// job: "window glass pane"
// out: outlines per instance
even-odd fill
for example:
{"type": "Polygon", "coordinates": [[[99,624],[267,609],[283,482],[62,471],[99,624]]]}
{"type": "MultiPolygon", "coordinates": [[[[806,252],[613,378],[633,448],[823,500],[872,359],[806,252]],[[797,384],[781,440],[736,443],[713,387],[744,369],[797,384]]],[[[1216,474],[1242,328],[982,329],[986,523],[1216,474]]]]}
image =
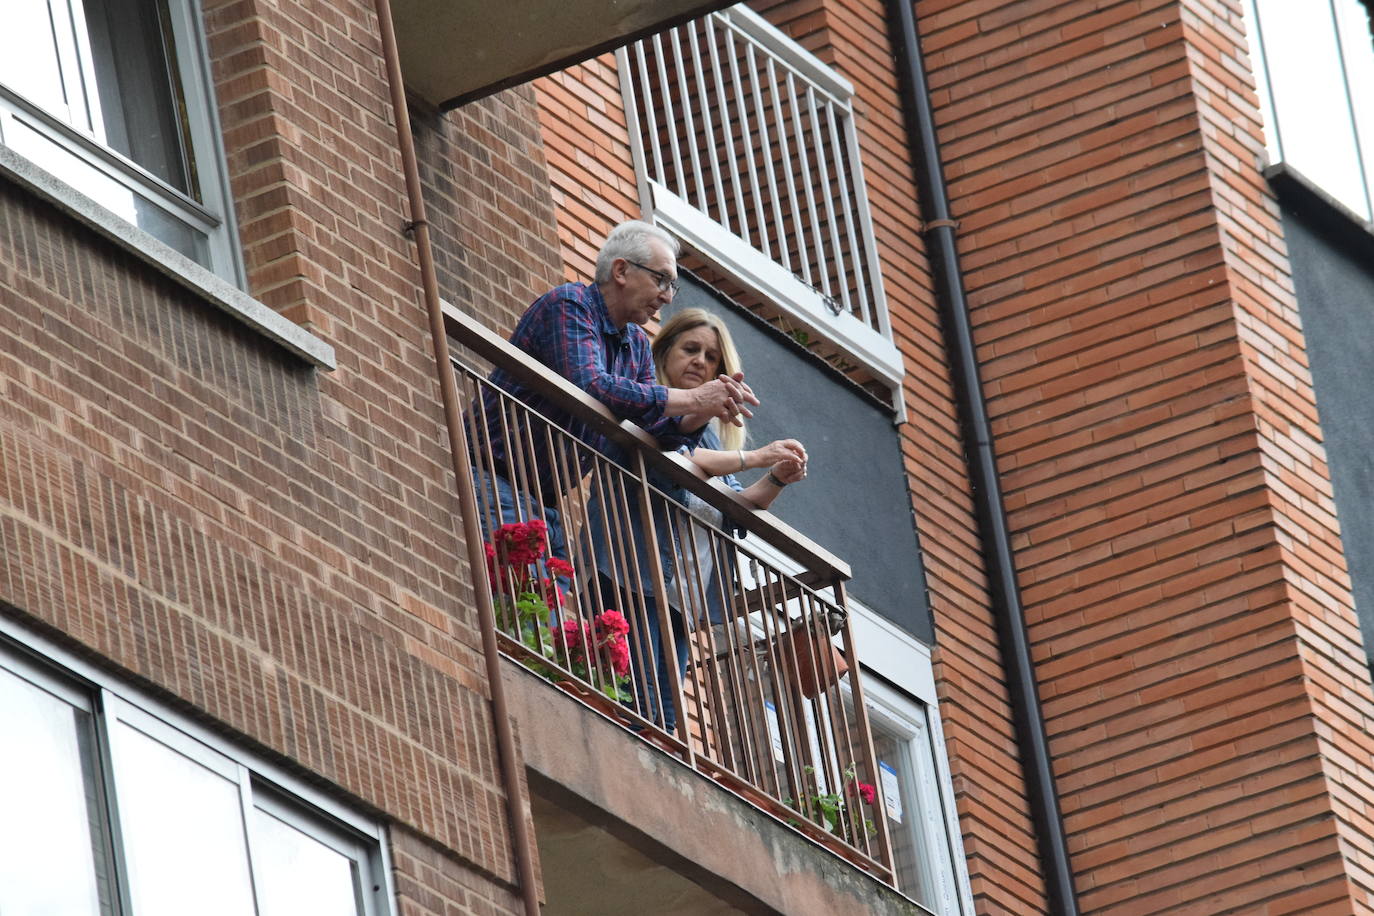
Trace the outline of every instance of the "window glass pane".
{"type": "Polygon", "coordinates": [[[1243,0],[1244,6],[1243,15],[1250,58],[1259,98],[1264,140],[1269,165],[1280,162],[1283,157],[1279,142],[1274,105],[1268,79],[1264,48],[1258,32],[1258,16],[1255,6],[1256,0],[1243,0]]]}
{"type": "Polygon", "coordinates": [[[6,4],[4,29],[0,29],[0,83],[34,103],[69,121],[67,92],[63,80],[62,66],[59,62],[72,47],[71,23],[59,15],[55,22],[47,0],[11,0],[6,4]]]}
{"type": "Polygon", "coordinates": [[[89,162],[29,123],[28,118],[17,116],[7,120],[10,129],[3,137],[5,143],[16,152],[37,163],[47,172],[77,189],[98,204],[157,238],[175,250],[205,266],[210,267],[209,241],[206,236],[105,172],[92,168],[89,162]]]}
{"type": "Polygon", "coordinates": [[[253,820],[254,870],[260,916],[359,916],[357,869],[354,860],[263,810],[254,808],[253,820]]]}
{"type": "Polygon", "coordinates": [[[137,916],[251,916],[254,912],[244,832],[240,790],[237,784],[120,721],[114,725],[115,776],[122,841],[129,863],[131,900],[137,916]]]}
{"type": "Polygon", "coordinates": [[[1350,208],[1363,213],[1365,209],[1364,189],[1350,105],[1329,1],[1298,3],[1287,0],[1257,0],[1260,30],[1284,161],[1350,208]]]}
{"type": "Polygon", "coordinates": [[[40,916],[79,916],[109,912],[109,886],[104,877],[105,846],[89,715],[5,669],[0,668],[0,743],[11,751],[0,755],[0,895],[0,912],[40,916]]]}
{"type": "Polygon", "coordinates": [[[198,198],[190,181],[189,164],[184,153],[190,145],[180,113],[185,110],[174,69],[164,4],[155,0],[84,0],[105,143],[182,192],[198,198]]]}
{"type": "Polygon", "coordinates": [[[195,0],[4,0],[5,28],[0,30],[0,142],[78,191],[226,279],[242,282],[236,238],[228,225],[227,187],[221,178],[214,110],[200,36],[199,3],[195,0]]]}
{"type": "MultiPolygon", "coordinates": [[[[1370,198],[1374,198],[1374,38],[1369,8],[1359,0],[1337,0],[1338,23],[1342,45],[1342,53],[1362,157],[1366,191],[1370,198]]],[[[1369,206],[1374,200],[1368,200],[1366,210],[1360,211],[1366,219],[1374,218],[1369,206]]]]}

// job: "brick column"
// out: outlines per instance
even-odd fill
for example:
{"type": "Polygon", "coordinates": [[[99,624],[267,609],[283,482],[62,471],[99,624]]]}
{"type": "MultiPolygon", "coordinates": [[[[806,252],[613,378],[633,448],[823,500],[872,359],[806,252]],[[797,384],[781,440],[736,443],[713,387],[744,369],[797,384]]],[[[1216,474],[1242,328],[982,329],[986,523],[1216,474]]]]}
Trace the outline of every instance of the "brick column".
{"type": "Polygon", "coordinates": [[[1282,912],[1366,912],[1372,823],[1363,802],[1374,779],[1366,730],[1374,705],[1349,591],[1276,205],[1260,175],[1259,119],[1237,1],[1000,3],[924,2],[918,8],[968,286],[1081,903],[1086,911],[1206,913],[1271,906],[1282,912]]]}

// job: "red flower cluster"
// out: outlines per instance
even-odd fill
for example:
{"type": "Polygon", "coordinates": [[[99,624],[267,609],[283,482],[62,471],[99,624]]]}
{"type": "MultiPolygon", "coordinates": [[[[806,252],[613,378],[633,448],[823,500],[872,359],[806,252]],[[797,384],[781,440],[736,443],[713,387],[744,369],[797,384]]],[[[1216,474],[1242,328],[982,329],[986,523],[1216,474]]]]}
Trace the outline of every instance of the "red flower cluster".
{"type": "Polygon", "coordinates": [[[630,627],[621,613],[607,609],[591,622],[566,621],[553,633],[554,645],[560,650],[567,652],[570,662],[575,666],[587,666],[589,655],[595,656],[602,648],[606,651],[612,673],[618,677],[628,676],[630,667],[630,656],[626,635],[630,627]]]}
{"type": "Polygon", "coordinates": [[[573,579],[575,572],[573,566],[562,558],[550,557],[543,561],[552,576],[538,580],[531,576],[529,567],[542,559],[547,547],[547,524],[539,519],[525,523],[510,523],[500,526],[495,532],[491,543],[484,544],[488,579],[494,595],[508,595],[524,592],[538,591],[552,607],[563,607],[567,597],[556,583],[557,578],[573,579]]]}
{"type": "Polygon", "coordinates": [[[543,556],[547,547],[547,527],[544,521],[536,519],[528,522],[503,524],[495,532],[493,541],[497,554],[504,557],[506,563],[512,566],[526,566],[538,562],[543,556]]]}
{"type": "Polygon", "coordinates": [[[876,790],[875,785],[858,781],[857,778],[851,778],[850,783],[851,790],[855,792],[858,796],[862,798],[863,802],[870,805],[874,804],[876,797],[876,790]]]}

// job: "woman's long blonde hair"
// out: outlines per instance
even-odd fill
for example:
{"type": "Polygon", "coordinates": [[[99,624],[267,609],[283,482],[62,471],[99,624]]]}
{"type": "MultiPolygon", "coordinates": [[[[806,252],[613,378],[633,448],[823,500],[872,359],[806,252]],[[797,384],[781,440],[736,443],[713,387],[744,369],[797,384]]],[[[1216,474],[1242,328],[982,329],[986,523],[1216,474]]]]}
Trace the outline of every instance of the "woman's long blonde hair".
{"type": "MultiPolygon", "coordinates": [[[[715,331],[721,354],[720,373],[730,375],[743,370],[739,355],[728,328],[717,315],[700,308],[686,308],[677,312],[662,325],[653,339],[652,350],[657,378],[660,384],[669,385],[663,370],[669,352],[678,337],[687,332],[703,326],[709,327],[715,331]]],[[[728,451],[742,448],[746,440],[746,429],[730,424],[723,424],[713,420],[723,448],[728,451]]]]}

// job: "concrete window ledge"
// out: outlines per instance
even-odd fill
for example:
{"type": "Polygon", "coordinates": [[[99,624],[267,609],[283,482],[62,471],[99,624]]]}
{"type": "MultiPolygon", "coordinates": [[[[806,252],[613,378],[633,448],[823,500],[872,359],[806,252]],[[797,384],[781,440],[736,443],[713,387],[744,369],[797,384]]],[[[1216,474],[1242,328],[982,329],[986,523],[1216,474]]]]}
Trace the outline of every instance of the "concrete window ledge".
{"type": "Polygon", "coordinates": [[[836,914],[924,914],[928,911],[669,756],[613,724],[509,659],[503,659],[504,682],[531,786],[548,914],[588,912],[582,905],[592,902],[603,916],[649,912],[665,914],[786,913],[790,916],[832,916],[836,914]]]}
{"type": "Polygon", "coordinates": [[[1351,251],[1362,257],[1374,259],[1374,221],[1366,220],[1326,192],[1316,183],[1288,164],[1283,162],[1264,168],[1263,174],[1282,204],[1299,209],[1351,251]]]}
{"type": "Polygon", "coordinates": [[[331,370],[337,367],[333,347],[149,234],[117,216],[7,147],[0,145],[0,176],[52,205],[185,288],[295,356],[319,368],[331,370]]]}

